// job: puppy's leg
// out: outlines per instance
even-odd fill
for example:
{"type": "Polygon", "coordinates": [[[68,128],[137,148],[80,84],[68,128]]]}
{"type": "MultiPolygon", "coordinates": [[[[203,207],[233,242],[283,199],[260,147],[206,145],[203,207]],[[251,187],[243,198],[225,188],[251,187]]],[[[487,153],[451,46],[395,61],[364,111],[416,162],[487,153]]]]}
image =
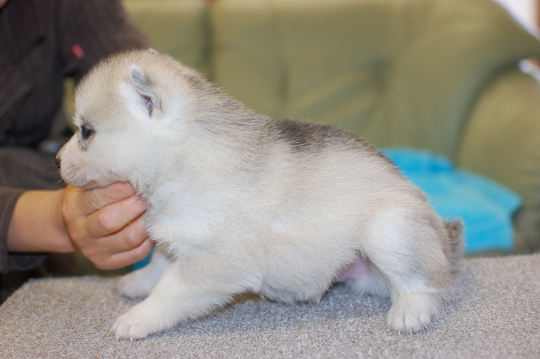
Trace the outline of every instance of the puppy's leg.
{"type": "Polygon", "coordinates": [[[132,272],[120,278],[114,288],[122,295],[131,298],[146,298],[150,293],[157,283],[166,269],[170,266],[171,262],[162,248],[158,247],[154,253],[149,264],[138,270],[132,272]]]}
{"type": "Polygon", "coordinates": [[[150,295],[143,301],[118,318],[110,330],[115,333],[117,340],[122,339],[136,340],[144,338],[151,334],[164,331],[173,327],[181,322],[201,316],[213,309],[223,305],[229,301],[236,292],[233,291],[234,286],[221,285],[219,277],[212,277],[198,272],[201,265],[188,268],[184,265],[173,262],[163,275],[150,295]],[[189,273],[189,280],[185,279],[187,273],[189,273]]]}
{"type": "Polygon", "coordinates": [[[386,212],[376,218],[371,228],[368,239],[363,247],[364,251],[378,271],[384,276],[388,284],[393,304],[389,312],[387,320],[388,327],[400,333],[412,333],[427,327],[430,323],[432,318],[440,312],[444,300],[450,293],[452,286],[453,280],[447,260],[443,253],[441,244],[443,233],[430,213],[413,213],[406,209],[393,209],[386,212]]]}

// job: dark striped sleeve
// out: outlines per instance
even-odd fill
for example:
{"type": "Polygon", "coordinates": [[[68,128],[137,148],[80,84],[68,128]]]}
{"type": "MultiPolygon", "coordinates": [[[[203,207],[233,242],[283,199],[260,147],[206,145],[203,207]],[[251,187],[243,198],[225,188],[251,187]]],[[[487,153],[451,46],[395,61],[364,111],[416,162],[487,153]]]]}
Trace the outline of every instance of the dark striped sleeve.
{"type": "MultiPolygon", "coordinates": [[[[7,249],[7,242],[3,239],[0,243],[0,273],[6,273],[13,270],[18,271],[28,270],[36,267],[43,263],[48,256],[41,254],[35,254],[15,253],[8,254],[7,249]]],[[[0,217],[0,234],[1,238],[7,238],[7,234],[12,213],[18,198],[23,192],[23,190],[0,187],[0,203],[2,203],[0,217]]]]}
{"type": "Polygon", "coordinates": [[[145,36],[136,30],[128,15],[119,0],[76,0],[66,1],[61,16],[61,31],[65,35],[62,45],[62,52],[66,66],[66,74],[74,77],[77,81],[95,64],[109,55],[120,51],[132,49],[148,48],[149,44],[145,36]]]}
{"type": "MultiPolygon", "coordinates": [[[[144,35],[137,31],[123,8],[120,0],[18,0],[7,4],[0,13],[0,47],[3,52],[0,57],[0,79],[8,88],[0,89],[0,143],[9,143],[8,139],[2,138],[9,130],[26,129],[19,135],[17,144],[24,145],[47,134],[53,117],[61,103],[62,91],[62,76],[71,76],[78,80],[95,64],[112,53],[124,50],[149,47],[144,35]],[[34,81],[24,78],[23,73],[33,74],[34,68],[38,69],[39,78],[34,81]],[[44,58],[34,58],[34,50],[39,45],[44,58]],[[14,65],[20,66],[20,60],[27,58],[24,70],[14,65]],[[23,98],[27,101],[17,107],[17,101],[23,98]],[[12,12],[7,13],[10,4],[12,12]]],[[[31,269],[39,265],[45,259],[45,255],[33,254],[16,254],[7,252],[7,235],[12,213],[16,202],[23,190],[11,188],[7,184],[0,183],[0,272],[31,269]]]]}

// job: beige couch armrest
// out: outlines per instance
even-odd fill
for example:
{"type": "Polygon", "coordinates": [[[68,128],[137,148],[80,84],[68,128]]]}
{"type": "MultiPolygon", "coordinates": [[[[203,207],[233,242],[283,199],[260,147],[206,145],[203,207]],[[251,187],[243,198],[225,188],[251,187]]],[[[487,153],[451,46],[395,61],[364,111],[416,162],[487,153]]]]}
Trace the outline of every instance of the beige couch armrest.
{"type": "Polygon", "coordinates": [[[461,146],[456,157],[457,165],[489,177],[517,192],[523,198],[523,206],[516,215],[515,220],[517,235],[515,252],[526,252],[540,249],[540,81],[532,76],[515,69],[507,72],[489,84],[476,103],[463,134],[461,146]]]}

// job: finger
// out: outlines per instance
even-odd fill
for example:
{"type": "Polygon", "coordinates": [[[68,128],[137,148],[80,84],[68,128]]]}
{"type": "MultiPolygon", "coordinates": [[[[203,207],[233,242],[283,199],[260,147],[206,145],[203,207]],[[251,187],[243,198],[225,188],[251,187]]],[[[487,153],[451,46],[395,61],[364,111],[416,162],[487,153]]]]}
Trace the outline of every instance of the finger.
{"type": "Polygon", "coordinates": [[[116,254],[131,250],[141,245],[148,237],[143,216],[141,216],[121,230],[111,235],[86,241],[85,242],[80,251],[94,262],[99,262],[104,261],[108,258],[116,254]]]}
{"type": "Polygon", "coordinates": [[[110,236],[100,239],[101,242],[106,245],[111,255],[123,252],[128,251],[141,245],[148,237],[146,230],[145,222],[143,216],[141,216],[120,231],[110,236]]]}
{"type": "Polygon", "coordinates": [[[142,260],[145,259],[155,246],[155,242],[150,239],[151,238],[146,238],[139,246],[131,249],[127,251],[121,252],[108,257],[101,262],[94,262],[97,268],[104,270],[112,270],[122,268],[142,260]]]}
{"type": "Polygon", "coordinates": [[[146,205],[140,196],[133,196],[115,203],[110,204],[90,215],[85,219],[88,235],[92,238],[98,238],[108,236],[120,230],[138,218],[146,209],[146,205]]]}
{"type": "Polygon", "coordinates": [[[81,189],[78,195],[79,195],[79,215],[89,215],[108,205],[118,202],[135,195],[137,192],[128,182],[118,182],[104,187],[86,191],[81,189]]]}

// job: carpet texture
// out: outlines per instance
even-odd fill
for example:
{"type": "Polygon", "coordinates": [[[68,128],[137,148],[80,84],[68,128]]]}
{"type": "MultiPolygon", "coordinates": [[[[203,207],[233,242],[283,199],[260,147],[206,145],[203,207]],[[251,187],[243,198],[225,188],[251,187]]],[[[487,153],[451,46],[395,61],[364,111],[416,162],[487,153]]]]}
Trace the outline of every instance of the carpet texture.
{"type": "Polygon", "coordinates": [[[340,285],[333,288],[320,303],[288,305],[260,300],[242,300],[201,319],[180,326],[165,333],[134,342],[124,341],[117,342],[107,332],[116,317],[130,308],[136,302],[120,298],[111,292],[116,279],[88,277],[36,280],[25,284],[0,307],[0,358],[289,358],[540,358],[540,254],[524,256],[470,259],[464,261],[456,280],[457,291],[454,297],[446,306],[442,315],[434,321],[428,330],[414,335],[398,335],[387,330],[385,317],[390,305],[389,300],[371,296],[356,296],[340,285]]]}

